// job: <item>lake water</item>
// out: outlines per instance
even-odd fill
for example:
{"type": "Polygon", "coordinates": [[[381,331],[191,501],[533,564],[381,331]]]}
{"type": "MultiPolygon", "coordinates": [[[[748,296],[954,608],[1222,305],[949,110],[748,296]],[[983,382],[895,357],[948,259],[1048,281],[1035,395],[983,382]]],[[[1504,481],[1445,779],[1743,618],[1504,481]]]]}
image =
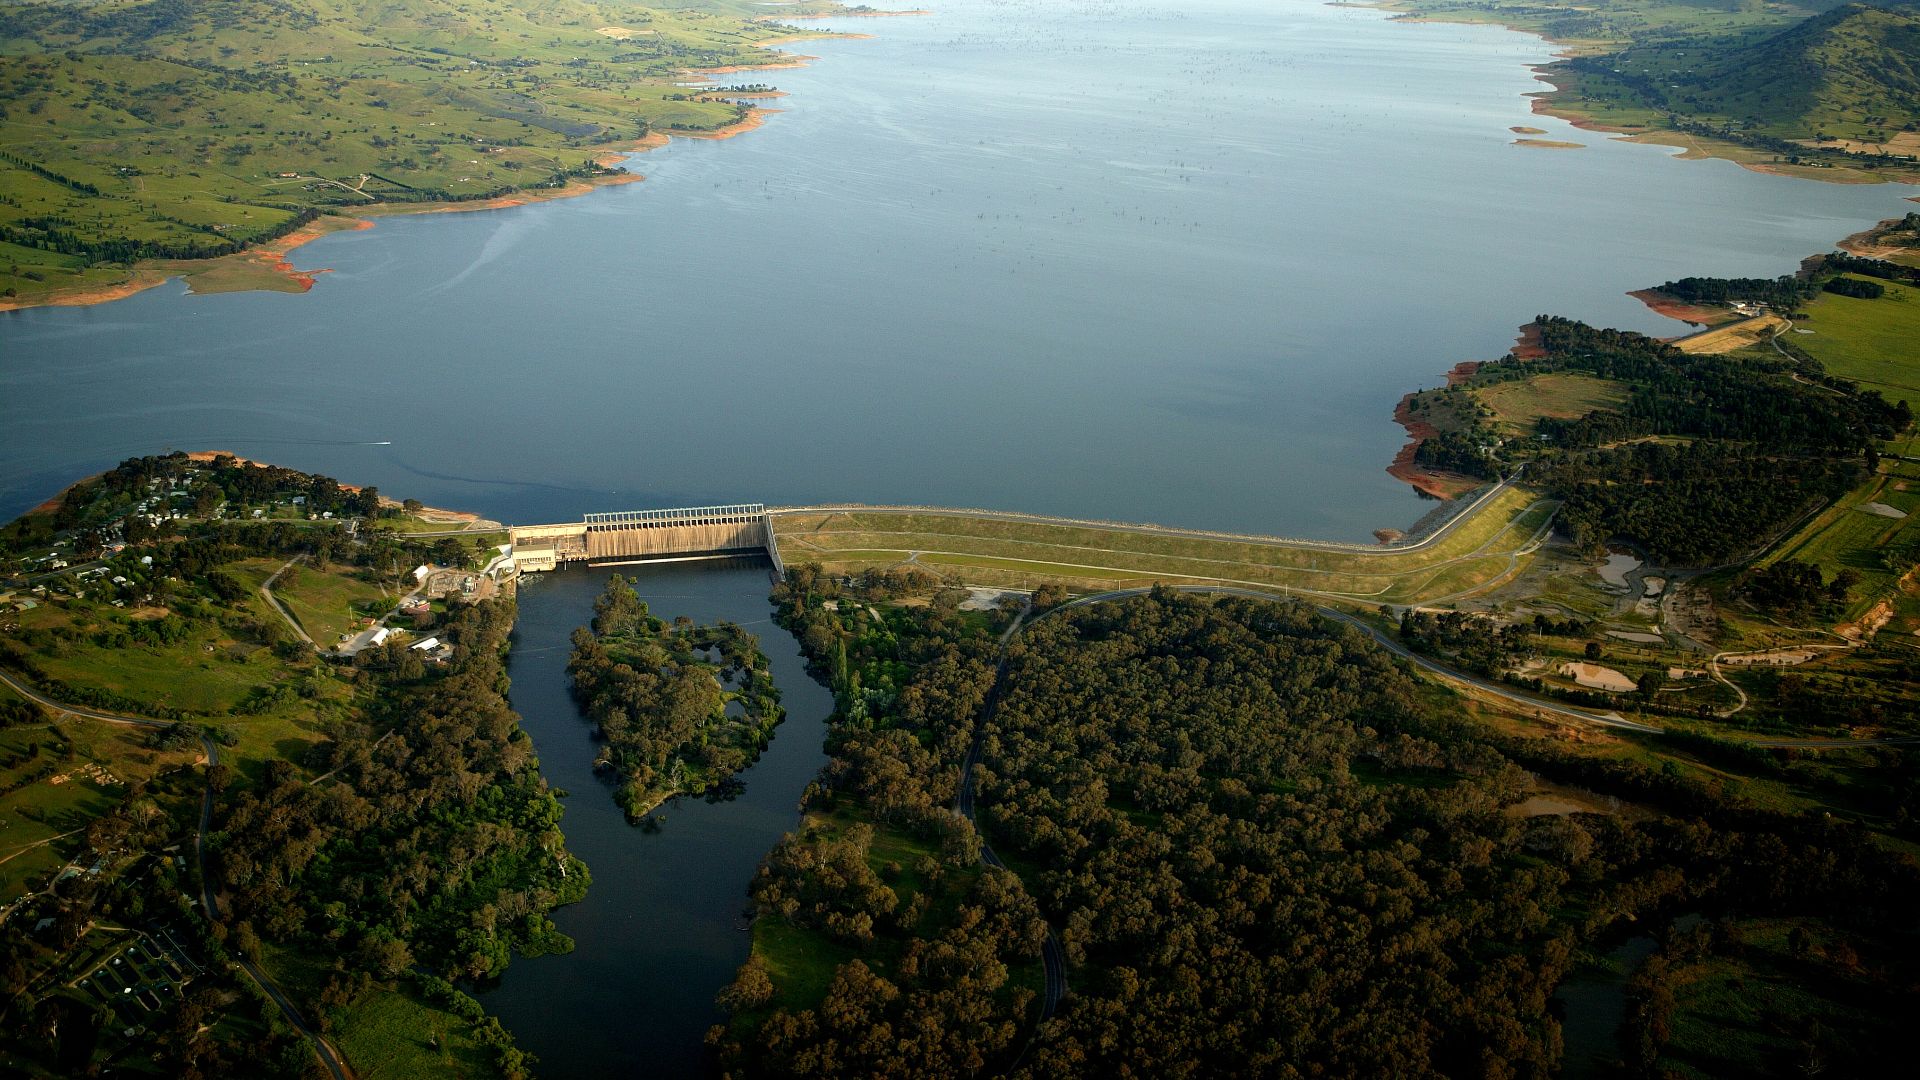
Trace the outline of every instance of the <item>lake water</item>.
{"type": "Polygon", "coordinates": [[[1381,13],[1296,0],[943,1],[932,17],[844,22],[873,40],[806,43],[818,65],[758,75],[793,93],[764,128],[728,142],[682,142],[635,159],[650,180],[536,208],[392,219],[299,249],[297,266],[332,268],[307,295],[188,296],[177,283],[99,308],[35,310],[0,316],[0,516],[11,516],[79,476],[140,452],[217,447],[520,523],[659,504],[845,500],[978,506],[1346,539],[1417,519],[1422,504],[1382,471],[1403,439],[1389,417],[1395,400],[1461,360],[1499,356],[1520,324],[1542,311],[1671,334],[1624,292],[1684,274],[1781,274],[1845,234],[1904,210],[1906,189],[1826,185],[1759,175],[1723,162],[1670,162],[1668,150],[1619,143],[1529,114],[1530,64],[1550,54],[1539,40],[1493,28],[1390,23],[1381,13]],[[1510,126],[1532,124],[1585,150],[1513,147],[1510,126]]]}
{"type": "Polygon", "coordinates": [[[763,856],[796,821],[799,796],[826,761],[822,745],[833,696],[806,674],[796,641],[769,620],[767,564],[744,561],[624,569],[656,616],[735,621],[760,637],[788,715],[758,763],[738,776],[745,787],[729,802],[677,799],[648,817],[655,827],[632,827],[591,764],[600,746],[567,689],[568,635],[592,617],[591,601],[604,587],[609,571],[578,568],[541,576],[522,590],[510,661],[511,699],[536,745],[548,783],[569,792],[563,826],[569,849],[588,864],[594,879],[585,901],[553,913],[555,924],[578,942],[573,954],[514,959],[502,981],[480,995],[549,1077],[669,1077],[701,1075],[705,1029],[724,1018],[713,999],[748,955],[751,934],[740,931],[748,881],[763,856]]]}

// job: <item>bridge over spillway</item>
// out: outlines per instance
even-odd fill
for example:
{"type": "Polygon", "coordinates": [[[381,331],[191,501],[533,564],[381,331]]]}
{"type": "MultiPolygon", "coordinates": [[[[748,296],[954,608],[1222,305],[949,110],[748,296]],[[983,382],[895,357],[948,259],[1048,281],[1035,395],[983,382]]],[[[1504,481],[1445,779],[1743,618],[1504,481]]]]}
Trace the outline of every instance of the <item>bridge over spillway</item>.
{"type": "Polygon", "coordinates": [[[586,514],[581,522],[511,528],[512,560],[520,572],[550,571],[565,563],[582,562],[592,565],[615,565],[758,554],[765,553],[779,573],[783,569],[765,506],[758,503],[586,514]]]}

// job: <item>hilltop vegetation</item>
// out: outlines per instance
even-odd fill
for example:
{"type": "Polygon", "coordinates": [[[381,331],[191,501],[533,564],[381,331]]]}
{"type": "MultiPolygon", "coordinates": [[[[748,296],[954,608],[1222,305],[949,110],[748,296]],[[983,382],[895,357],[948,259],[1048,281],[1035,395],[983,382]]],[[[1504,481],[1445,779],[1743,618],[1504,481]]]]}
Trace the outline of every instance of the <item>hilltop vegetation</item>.
{"type": "Polygon", "coordinates": [[[124,281],[135,260],[217,257],[287,233],[318,216],[386,203],[465,201],[558,186],[603,172],[599,159],[662,132],[714,130],[744,117],[746,103],[677,86],[694,69],[771,63],[755,43],[804,32],[751,20],[766,9],[738,0],[712,0],[665,10],[617,0],[402,0],[396,3],[326,0],[296,5],[279,0],[115,0],[102,4],[49,0],[0,8],[0,297],[36,298],[124,281]]]}

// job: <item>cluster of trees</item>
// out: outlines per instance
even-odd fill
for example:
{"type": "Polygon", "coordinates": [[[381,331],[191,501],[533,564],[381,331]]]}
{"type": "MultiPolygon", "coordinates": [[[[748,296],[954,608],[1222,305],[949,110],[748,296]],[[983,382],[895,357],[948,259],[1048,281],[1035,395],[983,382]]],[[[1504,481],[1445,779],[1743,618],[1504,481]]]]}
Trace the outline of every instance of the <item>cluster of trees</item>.
{"type": "Polygon", "coordinates": [[[1804,617],[1830,604],[1845,603],[1849,593],[1861,581],[1858,572],[1845,567],[1827,580],[1819,567],[1796,560],[1783,559],[1762,567],[1751,569],[1742,574],[1735,591],[1761,610],[1782,617],[1804,617]]]}
{"type": "MultiPolygon", "coordinates": [[[[1850,274],[1908,283],[1920,283],[1920,268],[1913,267],[1887,261],[1837,251],[1823,258],[1821,266],[1823,272],[1850,274]]],[[[1916,215],[1910,214],[1902,221],[1901,231],[1920,232],[1911,223],[1916,215]]]]}
{"type": "Polygon", "coordinates": [[[995,679],[990,616],[962,617],[955,597],[924,571],[875,571],[850,578],[827,576],[815,566],[795,566],[775,591],[782,622],[809,642],[808,657],[836,689],[838,704],[829,741],[832,761],[806,795],[807,824],[776,847],[754,879],[752,893],[758,915],[793,926],[808,950],[841,958],[828,985],[813,1000],[772,980],[764,955],[755,953],[720,999],[738,1018],[708,1039],[726,1076],[970,1077],[1009,1066],[1031,1024],[1036,998],[1031,985],[1047,930],[1034,901],[1011,872],[980,863],[980,845],[970,821],[951,810],[976,726],[995,679]],[[938,602],[903,608],[888,601],[931,593],[938,602]]]}
{"type": "Polygon", "coordinates": [[[1637,442],[1626,446],[1555,456],[1530,469],[1528,476],[1564,499],[1556,524],[1583,548],[1596,553],[1613,537],[1627,537],[1638,543],[1655,562],[1667,565],[1709,565],[1730,560],[1824,502],[1840,496],[1860,481],[1864,472],[1858,462],[1844,460],[1776,458],[1755,447],[1707,442],[1685,444],[1637,442]]]}
{"type": "Polygon", "coordinates": [[[1823,287],[1826,292],[1861,299],[1878,299],[1885,294],[1885,287],[1877,282],[1858,278],[1844,277],[1836,277],[1826,281],[1823,287]]]}
{"type": "MultiPolygon", "coordinates": [[[[1483,423],[1421,446],[1422,460],[1487,477],[1526,464],[1528,478],[1564,500],[1558,522],[1577,544],[1595,552],[1615,536],[1635,540],[1657,561],[1672,565],[1704,565],[1726,560],[1820,503],[1849,489],[1877,462],[1877,445],[1909,427],[1913,415],[1906,402],[1893,403],[1808,365],[1686,354],[1657,339],[1543,314],[1534,323],[1544,356],[1526,359],[1512,357],[1481,367],[1475,382],[1525,378],[1552,372],[1576,372],[1623,383],[1631,389],[1626,402],[1572,419],[1544,418],[1536,423],[1541,440],[1499,441],[1483,423]]],[[[1694,294],[1718,294],[1701,283],[1719,279],[1687,279],[1694,294]]]]}
{"type": "Polygon", "coordinates": [[[1829,820],[1769,814],[1632,761],[1556,751],[1531,759],[1502,751],[1554,744],[1496,735],[1415,686],[1412,677],[1360,634],[1319,619],[1304,608],[1168,593],[1080,610],[1033,626],[1011,654],[1003,698],[988,725],[979,787],[988,836],[1040,871],[1028,881],[1075,963],[1066,1011],[1043,1027],[1023,1074],[1037,1077],[1136,1075],[1230,1076],[1314,1069],[1337,1073],[1551,1075],[1558,1068],[1559,1033],[1546,999],[1575,956],[1619,920],[1645,920],[1687,906],[1710,912],[1801,913],[1860,926],[1895,927],[1920,889],[1920,873],[1860,830],[1829,820]],[[1602,793],[1632,789],[1684,793],[1692,815],[1637,824],[1604,815],[1516,820],[1500,810],[1529,785],[1521,764],[1537,769],[1554,752],[1579,763],[1582,780],[1602,793]]]}
{"type": "MultiPolygon", "coordinates": [[[[1399,637],[1410,648],[1416,651],[1444,656],[1470,671],[1490,677],[1497,677],[1510,667],[1515,657],[1526,652],[1531,644],[1530,624],[1497,625],[1486,614],[1454,611],[1435,612],[1409,608],[1400,616],[1399,637]]],[[[1551,624],[1543,615],[1539,621],[1551,624]]]]}
{"type": "Polygon", "coordinates": [[[1415,451],[1415,461],[1425,468],[1456,473],[1485,480],[1498,480],[1501,473],[1500,461],[1492,452],[1489,436],[1476,429],[1467,431],[1444,430],[1421,439],[1415,451]]]}
{"type": "MultiPolygon", "coordinates": [[[[399,646],[362,652],[358,667],[371,692],[369,709],[339,723],[312,763],[331,777],[324,786],[306,782],[284,761],[271,761],[252,784],[216,765],[212,782],[220,793],[210,843],[216,888],[227,898],[226,946],[246,954],[268,939],[336,958],[317,1002],[323,1026],[376,981],[391,981],[416,968],[450,979],[483,979],[501,974],[515,949],[526,955],[569,950],[573,943],[555,930],[546,913],[583,896],[590,880],[584,865],[567,853],[558,825],[563,810],[539,774],[533,747],[505,698],[504,648],[514,619],[511,601],[492,600],[455,607],[438,633],[455,646],[451,662],[429,671],[399,646]]],[[[501,1066],[518,1073],[524,1063],[503,1050],[501,1066]]]]}
{"type": "Polygon", "coordinates": [[[1661,284],[1655,291],[1690,304],[1727,304],[1735,302],[1762,303],[1781,310],[1791,310],[1818,294],[1818,284],[1790,274],[1774,278],[1735,278],[1687,277],[1661,284]]]}
{"type": "Polygon", "coordinates": [[[616,797],[630,819],[637,820],[673,794],[700,794],[720,785],[758,758],[784,714],[764,656],[754,636],[730,622],[698,627],[685,617],[669,624],[652,616],[628,579],[614,574],[596,602],[592,626],[574,631],[568,669],[575,695],[605,743],[595,766],[619,777],[616,797]],[[740,703],[740,716],[728,715],[728,702],[740,703]]]}

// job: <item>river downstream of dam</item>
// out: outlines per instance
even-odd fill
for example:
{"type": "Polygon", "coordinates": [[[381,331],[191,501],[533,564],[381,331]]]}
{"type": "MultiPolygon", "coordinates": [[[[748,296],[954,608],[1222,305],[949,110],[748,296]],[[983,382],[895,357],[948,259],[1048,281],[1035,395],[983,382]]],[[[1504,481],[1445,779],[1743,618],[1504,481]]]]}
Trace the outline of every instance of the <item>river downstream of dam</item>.
{"type": "Polygon", "coordinates": [[[808,675],[796,641],[771,621],[767,598],[769,567],[759,559],[622,568],[657,617],[736,622],[760,638],[788,715],[759,761],[739,775],[738,795],[724,801],[676,798],[633,827],[592,765],[600,744],[569,692],[566,671],[571,631],[587,622],[611,571],[577,567],[531,578],[522,590],[510,661],[511,701],[536,745],[548,783],[568,792],[562,825],[570,851],[586,862],[594,879],[585,901],[553,912],[555,925],[578,942],[574,953],[515,959],[499,984],[481,992],[483,1003],[511,1029],[519,1046],[539,1057],[539,1074],[556,1077],[621,1076],[674,1077],[703,1075],[703,1033],[724,1018],[713,998],[748,955],[752,935],[742,932],[747,883],[763,856],[796,821],[799,797],[826,760],[822,744],[833,695],[808,675]]]}

